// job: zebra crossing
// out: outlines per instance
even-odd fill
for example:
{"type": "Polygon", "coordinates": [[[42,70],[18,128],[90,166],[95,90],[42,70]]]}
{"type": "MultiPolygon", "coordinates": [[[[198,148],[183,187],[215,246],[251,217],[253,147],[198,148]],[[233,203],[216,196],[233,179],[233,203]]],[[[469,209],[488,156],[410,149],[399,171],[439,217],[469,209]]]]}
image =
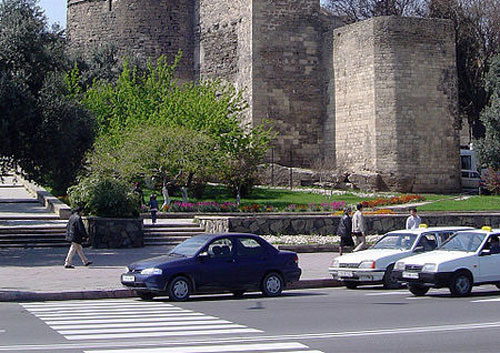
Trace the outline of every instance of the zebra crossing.
{"type": "MultiPolygon", "coordinates": [[[[138,301],[134,299],[110,299],[108,300],[77,300],[66,302],[45,302],[23,303],[24,308],[68,340],[74,342],[107,342],[115,340],[132,339],[164,338],[187,339],[206,337],[212,338],[217,337],[253,335],[263,332],[258,329],[252,328],[213,316],[181,308],[168,303],[138,301]]],[[[130,348],[133,344],[125,348],[107,348],[103,350],[85,350],[86,353],[197,353],[224,352],[239,352],[322,353],[301,343],[295,342],[270,342],[256,343],[253,339],[252,342],[224,343],[214,343],[187,345],[177,345],[173,347],[162,346],[158,342],[158,347],[138,348],[130,348]]]]}

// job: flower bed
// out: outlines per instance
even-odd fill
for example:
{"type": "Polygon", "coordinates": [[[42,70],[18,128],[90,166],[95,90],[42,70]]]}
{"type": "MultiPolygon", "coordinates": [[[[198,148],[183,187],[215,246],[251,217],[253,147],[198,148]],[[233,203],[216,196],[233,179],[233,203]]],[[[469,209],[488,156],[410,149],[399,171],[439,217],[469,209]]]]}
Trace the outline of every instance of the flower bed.
{"type": "Polygon", "coordinates": [[[374,200],[362,201],[361,204],[365,207],[373,208],[375,207],[391,205],[409,203],[409,202],[422,201],[426,199],[420,195],[403,195],[401,196],[397,196],[389,198],[378,198],[374,200]]]}

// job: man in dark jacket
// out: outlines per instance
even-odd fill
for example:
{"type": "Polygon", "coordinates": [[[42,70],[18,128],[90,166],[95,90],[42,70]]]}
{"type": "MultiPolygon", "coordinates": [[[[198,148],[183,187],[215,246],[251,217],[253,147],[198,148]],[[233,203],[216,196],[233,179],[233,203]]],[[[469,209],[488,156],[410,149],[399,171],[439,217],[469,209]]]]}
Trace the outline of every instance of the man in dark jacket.
{"type": "Polygon", "coordinates": [[[67,226],[65,239],[71,243],[69,251],[66,258],[64,268],[74,268],[71,263],[75,252],[77,252],[81,259],[84,266],[89,266],[92,262],[87,259],[84,255],[82,245],[83,239],[87,237],[87,233],[84,226],[81,216],[82,216],[83,208],[79,206],[70,217],[67,226]]]}
{"type": "Polygon", "coordinates": [[[353,247],[354,245],[352,234],[352,221],[350,216],[351,210],[349,206],[344,209],[344,215],[340,221],[338,226],[337,233],[340,237],[340,241],[339,254],[341,256],[345,247],[353,247]]]}

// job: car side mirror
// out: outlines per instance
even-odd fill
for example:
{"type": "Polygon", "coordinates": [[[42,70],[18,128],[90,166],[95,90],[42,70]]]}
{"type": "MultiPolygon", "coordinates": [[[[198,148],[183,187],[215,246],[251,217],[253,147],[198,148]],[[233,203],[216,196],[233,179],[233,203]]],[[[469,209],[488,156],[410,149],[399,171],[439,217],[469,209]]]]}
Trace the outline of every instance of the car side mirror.
{"type": "Polygon", "coordinates": [[[208,252],[204,251],[206,252],[202,252],[198,255],[198,259],[203,260],[205,260],[209,258],[209,256],[208,252]]]}
{"type": "Polygon", "coordinates": [[[414,252],[424,252],[424,247],[422,246],[418,246],[416,247],[414,252]]]}
{"type": "Polygon", "coordinates": [[[482,250],[479,255],[480,256],[487,256],[491,255],[491,253],[489,249],[484,249],[486,250],[482,250]]]}

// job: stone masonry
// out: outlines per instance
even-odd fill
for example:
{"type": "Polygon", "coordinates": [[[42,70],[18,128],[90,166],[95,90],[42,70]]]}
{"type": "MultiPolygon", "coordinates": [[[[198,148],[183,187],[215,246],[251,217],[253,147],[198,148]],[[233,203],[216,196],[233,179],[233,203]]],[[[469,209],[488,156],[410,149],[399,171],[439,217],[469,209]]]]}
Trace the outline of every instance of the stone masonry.
{"type": "Polygon", "coordinates": [[[320,8],[320,0],[68,0],[67,32],[72,47],[87,52],[95,45],[112,42],[124,53],[130,52],[154,58],[164,54],[170,62],[181,49],[183,53],[177,76],[185,81],[216,77],[231,82],[242,91],[250,106],[242,121],[253,126],[269,119],[279,134],[274,143],[274,161],[285,166],[309,167],[324,157],[340,172],[347,172],[371,189],[413,192],[443,192],[456,191],[460,189],[458,132],[453,123],[457,114],[457,81],[455,61],[453,27],[448,21],[410,18],[381,17],[345,26],[340,19],[320,8]]]}

